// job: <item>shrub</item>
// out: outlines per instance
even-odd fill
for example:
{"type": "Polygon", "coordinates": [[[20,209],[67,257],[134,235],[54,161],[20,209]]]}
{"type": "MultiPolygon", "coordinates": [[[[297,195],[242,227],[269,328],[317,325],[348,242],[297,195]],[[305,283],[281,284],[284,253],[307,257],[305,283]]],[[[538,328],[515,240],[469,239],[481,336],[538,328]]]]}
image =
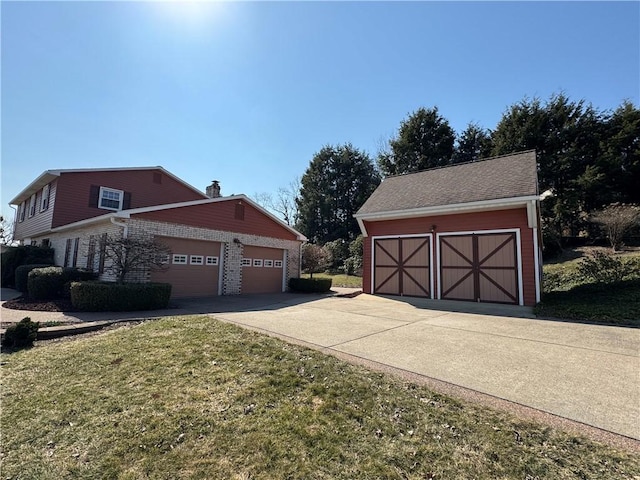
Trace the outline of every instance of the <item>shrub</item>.
{"type": "Polygon", "coordinates": [[[6,329],[2,343],[2,346],[11,350],[17,350],[30,347],[32,346],[37,337],[37,332],[40,326],[38,322],[32,322],[29,317],[25,317],[18,323],[10,326],[6,329]]]}
{"type": "Polygon", "coordinates": [[[331,288],[332,283],[332,279],[295,278],[291,278],[289,281],[289,287],[292,291],[310,293],[321,293],[328,292],[331,288]]]}
{"type": "Polygon", "coordinates": [[[87,281],[96,279],[96,273],[75,268],[54,267],[37,268],[32,270],[28,276],[28,293],[29,297],[35,300],[44,300],[62,297],[69,298],[70,294],[69,290],[71,281],[87,281]]]}
{"type": "Polygon", "coordinates": [[[171,285],[164,283],[141,283],[137,284],[129,283],[124,284],[104,282],[72,282],[70,288],[71,303],[77,310],[86,311],[129,311],[162,309],[168,306],[171,293],[171,285]]]}
{"type": "Polygon", "coordinates": [[[37,268],[30,271],[28,277],[28,296],[35,300],[42,300],[55,298],[59,296],[63,283],[63,267],[53,267],[37,268]]]}
{"type": "Polygon", "coordinates": [[[15,281],[15,273],[18,266],[32,264],[53,265],[54,261],[53,257],[54,253],[53,249],[48,247],[26,246],[16,246],[14,247],[6,247],[6,251],[2,252],[0,259],[1,279],[2,285],[8,287],[16,286],[15,281]]]}
{"type": "Polygon", "coordinates": [[[638,274],[638,268],[637,261],[624,261],[611,255],[601,251],[596,251],[590,256],[585,258],[578,264],[577,269],[578,275],[587,282],[604,283],[612,283],[621,281],[628,278],[631,278],[638,274]]]}
{"type": "Polygon", "coordinates": [[[28,294],[28,277],[31,271],[35,269],[46,267],[50,267],[50,264],[27,264],[19,266],[15,269],[15,280],[14,284],[17,290],[24,294],[28,294]]]}

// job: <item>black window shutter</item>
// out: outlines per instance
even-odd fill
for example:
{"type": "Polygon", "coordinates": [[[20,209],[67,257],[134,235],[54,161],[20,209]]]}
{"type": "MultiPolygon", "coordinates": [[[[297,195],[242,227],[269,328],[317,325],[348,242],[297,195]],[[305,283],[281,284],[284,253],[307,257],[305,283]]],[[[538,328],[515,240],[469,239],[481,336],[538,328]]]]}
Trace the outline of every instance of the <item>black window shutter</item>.
{"type": "Polygon", "coordinates": [[[65,250],[64,265],[65,267],[69,266],[69,260],[71,248],[71,244],[72,240],[71,239],[67,239],[66,242],[65,250]]]}
{"type": "Polygon", "coordinates": [[[122,208],[126,210],[131,208],[131,192],[124,192],[123,202],[123,206],[122,208]]]}
{"type": "Polygon", "coordinates": [[[100,187],[96,185],[91,185],[90,187],[89,202],[89,207],[97,208],[99,206],[98,204],[100,187]]]}
{"type": "Polygon", "coordinates": [[[72,264],[71,266],[75,268],[77,265],[77,261],[79,246],[79,237],[76,237],[74,241],[73,251],[72,264]]]}

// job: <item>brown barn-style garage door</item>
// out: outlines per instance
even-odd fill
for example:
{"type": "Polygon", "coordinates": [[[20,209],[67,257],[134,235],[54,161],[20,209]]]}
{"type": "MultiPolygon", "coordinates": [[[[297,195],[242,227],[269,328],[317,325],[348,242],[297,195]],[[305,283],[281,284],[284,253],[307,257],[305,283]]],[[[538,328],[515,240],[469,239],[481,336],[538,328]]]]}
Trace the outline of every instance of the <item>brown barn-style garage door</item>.
{"type": "Polygon", "coordinates": [[[151,282],[171,283],[172,287],[172,298],[187,297],[212,296],[218,295],[219,291],[220,263],[221,244],[217,242],[212,242],[196,240],[164,237],[156,237],[158,241],[168,246],[171,250],[165,270],[151,272],[151,282]]]}
{"type": "Polygon", "coordinates": [[[242,266],[242,275],[241,294],[269,293],[278,293],[283,291],[283,287],[285,263],[284,251],[280,249],[252,246],[244,246],[242,266]]]}
{"type": "Polygon", "coordinates": [[[386,238],[374,239],[374,285],[373,292],[379,294],[416,296],[423,297],[431,297],[430,250],[430,237],[416,237],[386,238]]]}
{"type": "Polygon", "coordinates": [[[440,298],[447,299],[514,304],[519,304],[517,245],[516,232],[454,235],[439,235],[440,264],[440,298]]]}

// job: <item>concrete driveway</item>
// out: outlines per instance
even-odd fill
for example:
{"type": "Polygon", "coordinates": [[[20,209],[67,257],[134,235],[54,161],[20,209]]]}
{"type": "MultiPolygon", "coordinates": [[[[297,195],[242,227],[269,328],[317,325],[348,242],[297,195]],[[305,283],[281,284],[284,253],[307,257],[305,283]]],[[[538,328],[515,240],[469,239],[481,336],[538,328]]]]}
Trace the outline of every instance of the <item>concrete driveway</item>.
{"type": "Polygon", "coordinates": [[[258,305],[241,311],[227,309],[214,314],[216,318],[307,343],[322,350],[346,354],[463,387],[636,439],[640,439],[640,329],[538,320],[519,316],[532,316],[530,310],[520,307],[478,306],[453,302],[444,303],[425,300],[409,300],[361,295],[354,298],[322,298],[290,303],[285,299],[262,310],[258,305]],[[459,311],[446,311],[439,308],[452,308],[459,311]]]}

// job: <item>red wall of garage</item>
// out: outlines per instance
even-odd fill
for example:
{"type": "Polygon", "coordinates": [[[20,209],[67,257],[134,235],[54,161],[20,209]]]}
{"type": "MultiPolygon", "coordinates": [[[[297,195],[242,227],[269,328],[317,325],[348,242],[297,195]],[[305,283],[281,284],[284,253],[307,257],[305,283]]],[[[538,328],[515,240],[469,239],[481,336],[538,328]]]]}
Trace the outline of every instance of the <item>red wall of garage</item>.
{"type": "Polygon", "coordinates": [[[297,240],[296,235],[246,202],[238,199],[225,200],[212,203],[154,211],[132,215],[132,218],[136,218],[169,223],[188,225],[197,227],[290,240],[297,240]],[[244,207],[244,219],[236,219],[236,206],[240,202],[244,207]]]}
{"type": "MultiPolygon", "coordinates": [[[[434,263],[434,269],[436,263],[435,234],[440,233],[462,231],[472,231],[519,228],[521,237],[523,296],[525,305],[535,305],[536,301],[535,292],[535,263],[533,237],[533,230],[528,227],[527,214],[526,208],[513,209],[485,212],[454,214],[372,222],[364,222],[368,235],[365,239],[364,250],[363,289],[364,293],[371,293],[371,237],[387,235],[402,235],[431,233],[432,228],[435,224],[434,238],[432,243],[434,263]]],[[[437,275],[434,275],[435,283],[433,292],[437,292],[437,275]]]]}

